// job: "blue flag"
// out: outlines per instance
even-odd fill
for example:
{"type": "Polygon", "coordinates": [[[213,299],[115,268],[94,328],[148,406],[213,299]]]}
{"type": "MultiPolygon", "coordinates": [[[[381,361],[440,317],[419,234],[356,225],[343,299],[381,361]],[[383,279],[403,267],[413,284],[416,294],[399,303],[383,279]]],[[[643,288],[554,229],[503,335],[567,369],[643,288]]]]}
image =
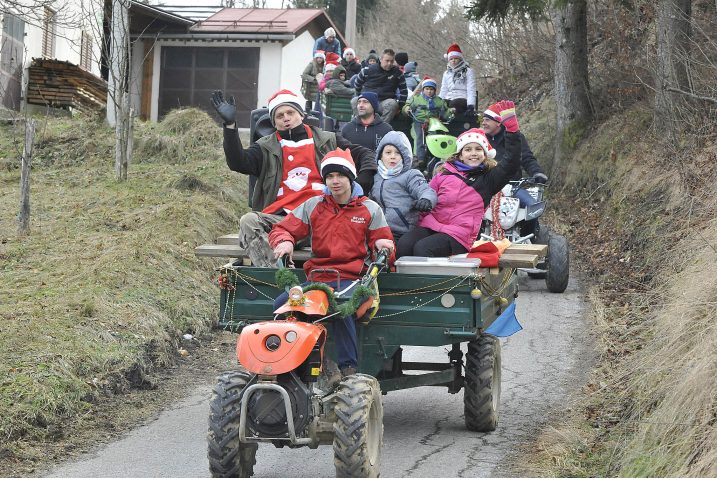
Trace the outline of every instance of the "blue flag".
{"type": "Polygon", "coordinates": [[[518,321],[515,312],[515,304],[513,301],[503,312],[484,332],[497,337],[508,337],[523,329],[518,321]]]}

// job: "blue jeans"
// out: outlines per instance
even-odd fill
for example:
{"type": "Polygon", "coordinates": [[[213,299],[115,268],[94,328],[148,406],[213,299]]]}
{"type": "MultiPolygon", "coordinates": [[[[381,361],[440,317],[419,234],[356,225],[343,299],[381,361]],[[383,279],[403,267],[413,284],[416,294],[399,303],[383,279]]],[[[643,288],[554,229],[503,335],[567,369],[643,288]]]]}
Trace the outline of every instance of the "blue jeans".
{"type": "MultiPolygon", "coordinates": [[[[537,202],[530,194],[527,190],[523,189],[519,189],[515,196],[519,199],[519,203],[520,207],[524,207],[531,206],[537,203],[537,202]]],[[[529,234],[535,234],[537,237],[538,225],[538,218],[531,220],[526,220],[521,230],[521,235],[525,236],[529,234]]],[[[535,243],[535,237],[531,240],[535,243]]]]}
{"type": "MultiPolygon", "coordinates": [[[[343,318],[336,316],[329,319],[330,323],[330,332],[335,342],[338,366],[341,369],[348,367],[358,368],[357,333],[354,315],[343,318]]],[[[288,300],[288,292],[283,292],[274,300],[274,311],[282,305],[288,300]]],[[[341,280],[339,288],[336,287],[336,281],[329,282],[325,283],[339,292],[352,283],[352,280],[341,280]]],[[[304,282],[302,286],[309,284],[309,282],[304,282]]],[[[351,291],[348,294],[350,298],[351,291]]]]}

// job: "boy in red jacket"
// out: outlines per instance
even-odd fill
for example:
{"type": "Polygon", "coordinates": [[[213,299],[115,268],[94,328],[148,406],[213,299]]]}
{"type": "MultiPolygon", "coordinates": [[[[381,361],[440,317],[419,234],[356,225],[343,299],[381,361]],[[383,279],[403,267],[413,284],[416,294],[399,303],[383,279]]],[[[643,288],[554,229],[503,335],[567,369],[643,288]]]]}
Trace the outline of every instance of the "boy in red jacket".
{"type": "MultiPolygon", "coordinates": [[[[312,269],[329,268],[337,270],[342,278],[338,285],[334,274],[315,274],[313,279],[325,282],[338,292],[360,277],[373,251],[388,248],[393,254],[394,246],[393,237],[380,206],[370,199],[352,194],[356,176],[356,169],[349,150],[337,149],[326,154],[321,162],[321,174],[329,193],[309,199],[297,207],[280,222],[274,225],[268,239],[276,257],[287,255],[291,258],[296,242],[311,236],[312,258],[303,265],[307,276],[312,269]]],[[[358,363],[357,339],[354,316],[334,321],[333,333],[336,343],[338,364],[343,376],[355,373],[358,363]]],[[[283,304],[288,296],[285,292],[274,301],[277,306],[283,304]]]]}

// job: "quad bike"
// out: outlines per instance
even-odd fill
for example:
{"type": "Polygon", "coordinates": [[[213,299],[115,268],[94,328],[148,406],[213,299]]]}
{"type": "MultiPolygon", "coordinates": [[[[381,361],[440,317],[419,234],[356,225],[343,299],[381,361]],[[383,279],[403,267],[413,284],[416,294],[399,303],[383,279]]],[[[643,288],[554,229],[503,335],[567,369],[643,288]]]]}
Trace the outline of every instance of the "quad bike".
{"type": "Polygon", "coordinates": [[[237,341],[237,357],[243,370],[226,372],[218,378],[210,405],[208,452],[211,473],[214,478],[252,477],[259,442],[271,443],[280,448],[286,446],[315,448],[322,444],[333,444],[336,477],[379,477],[383,434],[383,412],[379,382],[373,376],[360,373],[349,375],[334,383],[321,382],[327,331],[322,322],[339,313],[332,311],[331,303],[347,302],[345,296],[352,290],[369,290],[377,292],[360,301],[354,315],[362,321],[370,320],[378,309],[377,274],[386,267],[388,251],[384,249],[377,256],[365,275],[336,295],[326,284],[310,284],[304,287],[294,286],[289,290],[287,303],[274,311],[274,320],[257,322],[244,327],[237,341]]]}
{"type": "Polygon", "coordinates": [[[543,198],[545,185],[538,183],[532,178],[524,178],[519,181],[512,181],[503,189],[502,194],[496,195],[491,202],[491,206],[486,209],[481,234],[481,238],[489,240],[499,239],[501,234],[500,229],[506,238],[513,243],[536,244],[543,244],[548,245],[548,251],[544,260],[537,264],[536,269],[526,269],[529,276],[535,278],[544,278],[549,291],[557,293],[563,293],[567,287],[569,279],[569,251],[567,239],[562,235],[549,231],[546,226],[538,226],[537,233],[530,233],[523,235],[526,228],[526,221],[537,220],[545,211],[546,203],[543,198]],[[521,190],[528,192],[535,203],[521,207],[518,195],[521,190]],[[499,220],[496,224],[494,219],[497,213],[499,220]]]}

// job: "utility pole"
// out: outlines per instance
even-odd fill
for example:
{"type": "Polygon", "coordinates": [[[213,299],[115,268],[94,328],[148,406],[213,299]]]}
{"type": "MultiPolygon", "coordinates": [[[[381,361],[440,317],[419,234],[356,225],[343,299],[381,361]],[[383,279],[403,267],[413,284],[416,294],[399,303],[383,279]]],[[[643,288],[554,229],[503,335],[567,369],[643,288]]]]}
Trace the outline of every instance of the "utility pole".
{"type": "Polygon", "coordinates": [[[356,0],[347,0],[346,13],[346,20],[345,37],[348,44],[347,46],[357,49],[356,40],[356,0]]]}

